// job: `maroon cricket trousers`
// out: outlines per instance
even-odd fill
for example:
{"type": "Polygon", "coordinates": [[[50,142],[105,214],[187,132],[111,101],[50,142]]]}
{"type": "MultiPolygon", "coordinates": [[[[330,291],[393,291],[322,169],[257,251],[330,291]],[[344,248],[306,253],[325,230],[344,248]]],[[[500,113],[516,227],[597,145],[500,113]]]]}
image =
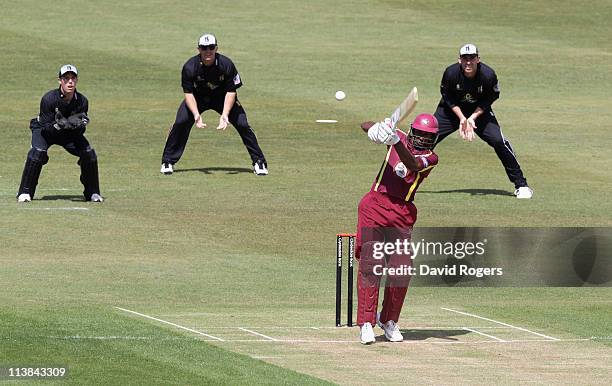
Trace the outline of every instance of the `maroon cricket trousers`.
{"type": "Polygon", "coordinates": [[[417,210],[414,204],[387,194],[374,191],[370,191],[360,201],[358,209],[358,222],[356,244],[356,257],[359,261],[358,283],[358,299],[357,322],[360,326],[367,322],[375,326],[379,294],[379,288],[382,275],[382,268],[405,268],[403,274],[395,275],[387,275],[380,321],[385,324],[388,320],[398,321],[406,294],[410,276],[406,274],[408,266],[412,266],[412,260],[405,250],[394,248],[389,249],[382,258],[381,244],[388,245],[392,243],[397,247],[397,241],[409,241],[413,226],[417,217],[417,210]]]}

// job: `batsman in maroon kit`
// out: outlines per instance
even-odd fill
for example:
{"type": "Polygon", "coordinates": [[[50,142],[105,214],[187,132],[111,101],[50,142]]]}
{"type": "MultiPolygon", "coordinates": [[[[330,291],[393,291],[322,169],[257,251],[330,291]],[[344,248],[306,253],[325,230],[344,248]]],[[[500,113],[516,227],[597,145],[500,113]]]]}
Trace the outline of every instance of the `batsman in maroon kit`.
{"type": "Polygon", "coordinates": [[[404,340],[397,324],[406,294],[410,277],[406,271],[412,260],[409,253],[404,255],[399,251],[385,251],[384,256],[380,247],[405,240],[410,241],[412,228],[417,218],[417,209],[412,201],[419,186],[438,162],[438,157],[432,150],[437,140],[438,124],[436,118],[430,114],[419,114],[412,123],[408,134],[391,127],[389,118],[384,122],[365,122],[361,128],[368,131],[368,136],[373,142],[388,145],[387,154],[380,170],[370,190],[359,203],[356,248],[356,257],[359,261],[358,284],[358,301],[357,324],[361,327],[360,334],[361,343],[368,344],[375,341],[373,326],[377,323],[383,329],[387,340],[395,342],[404,340]],[[377,319],[377,312],[380,280],[385,267],[387,277],[382,310],[377,319]]]}

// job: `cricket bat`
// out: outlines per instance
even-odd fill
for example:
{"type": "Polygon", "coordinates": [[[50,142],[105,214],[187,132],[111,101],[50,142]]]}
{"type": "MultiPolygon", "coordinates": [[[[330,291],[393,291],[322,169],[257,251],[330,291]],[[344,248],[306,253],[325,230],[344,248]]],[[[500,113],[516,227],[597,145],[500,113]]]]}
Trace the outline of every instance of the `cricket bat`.
{"type": "MultiPolygon", "coordinates": [[[[391,121],[391,126],[394,130],[397,125],[404,121],[413,110],[418,102],[418,92],[415,86],[404,100],[394,111],[390,117],[391,121]]],[[[373,121],[367,121],[360,124],[363,131],[367,132],[370,127],[376,123],[373,121]]]]}
{"type": "Polygon", "coordinates": [[[418,102],[418,92],[415,86],[404,100],[395,110],[390,117],[391,121],[391,126],[394,130],[397,125],[407,118],[408,115],[413,111],[416,106],[418,102]]]}

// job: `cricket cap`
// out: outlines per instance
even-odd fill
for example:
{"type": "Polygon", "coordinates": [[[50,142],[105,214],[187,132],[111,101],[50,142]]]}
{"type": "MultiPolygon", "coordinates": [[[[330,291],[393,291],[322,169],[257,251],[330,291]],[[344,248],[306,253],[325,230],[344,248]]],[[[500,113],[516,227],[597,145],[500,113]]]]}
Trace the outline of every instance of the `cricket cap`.
{"type": "Polygon", "coordinates": [[[76,66],[70,64],[66,64],[66,65],[61,66],[60,70],[59,68],[58,76],[61,77],[66,74],[66,73],[71,72],[78,76],[78,72],[76,66]]]}
{"type": "Polygon", "coordinates": [[[206,33],[199,38],[198,42],[198,46],[200,46],[217,45],[217,41],[216,37],[212,34],[206,33]]]}
{"type": "Polygon", "coordinates": [[[459,56],[468,55],[478,55],[478,51],[477,47],[473,44],[466,44],[462,46],[459,51],[459,56]]]}

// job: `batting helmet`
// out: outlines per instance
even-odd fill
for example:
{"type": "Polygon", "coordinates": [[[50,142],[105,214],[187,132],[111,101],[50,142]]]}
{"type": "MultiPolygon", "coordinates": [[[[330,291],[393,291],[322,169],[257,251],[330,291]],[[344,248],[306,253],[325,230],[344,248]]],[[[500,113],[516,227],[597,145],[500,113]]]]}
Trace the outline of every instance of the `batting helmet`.
{"type": "Polygon", "coordinates": [[[423,113],[416,116],[410,127],[409,137],[414,148],[418,150],[431,150],[435,146],[438,135],[438,124],[437,120],[432,114],[423,113]]]}

